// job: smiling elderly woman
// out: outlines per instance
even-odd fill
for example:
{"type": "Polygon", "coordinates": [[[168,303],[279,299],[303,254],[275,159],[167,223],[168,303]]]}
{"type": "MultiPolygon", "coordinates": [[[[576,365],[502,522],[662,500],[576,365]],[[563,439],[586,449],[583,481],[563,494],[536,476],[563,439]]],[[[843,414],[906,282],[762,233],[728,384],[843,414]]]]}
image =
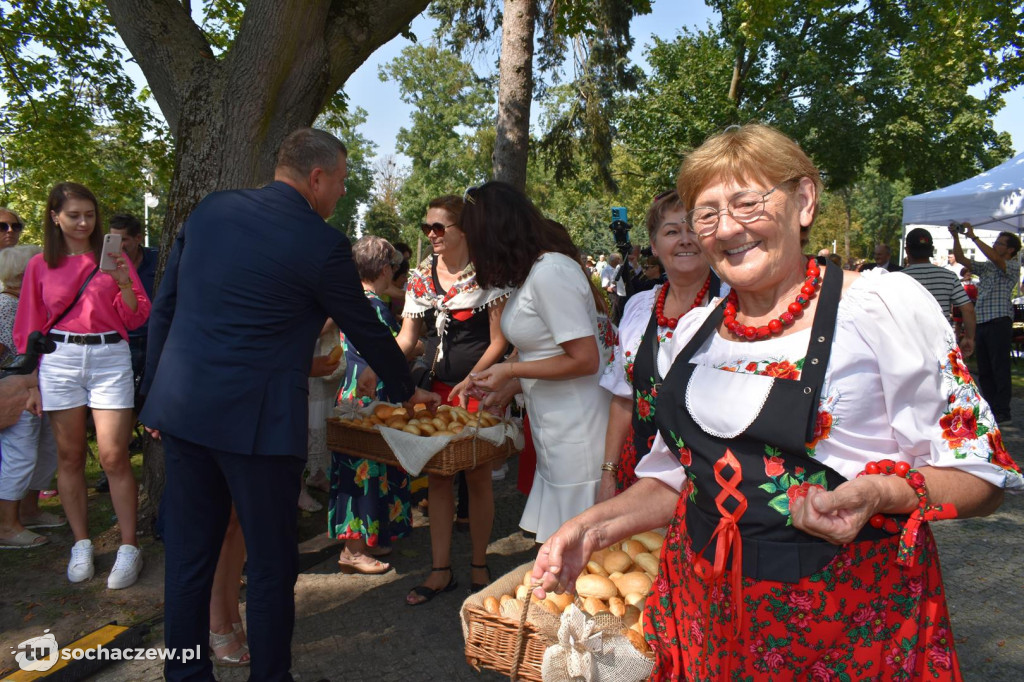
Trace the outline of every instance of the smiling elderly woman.
{"type": "Polygon", "coordinates": [[[679,322],[658,402],[656,440],[636,471],[642,479],[627,491],[569,521],[541,548],[534,571],[544,590],[571,588],[591,552],[638,531],[668,524],[659,577],[646,607],[645,630],[658,658],[653,679],[960,679],[930,520],[990,514],[1001,502],[1003,488],[1024,488],[1020,470],[1007,454],[989,408],[972,381],[947,323],[924,289],[908,276],[877,271],[858,276],[831,265],[823,269],[801,253],[800,232],[814,221],[820,189],[819,171],[793,141],[765,125],[732,127],[695,150],[683,164],[677,186],[701,250],[732,291],[727,299],[689,313],[679,322]]]}

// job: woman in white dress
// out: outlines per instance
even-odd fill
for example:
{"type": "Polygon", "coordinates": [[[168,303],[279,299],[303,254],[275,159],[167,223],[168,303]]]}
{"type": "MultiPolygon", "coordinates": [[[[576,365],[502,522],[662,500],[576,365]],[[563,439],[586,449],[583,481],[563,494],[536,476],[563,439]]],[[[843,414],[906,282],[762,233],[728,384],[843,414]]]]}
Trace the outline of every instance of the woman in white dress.
{"type": "Polygon", "coordinates": [[[517,360],[500,363],[472,376],[474,386],[506,399],[521,389],[525,395],[537,457],[537,473],[519,526],[543,542],[565,521],[593,505],[599,484],[610,397],[598,384],[607,353],[603,349],[614,344],[614,331],[607,323],[599,324],[598,311],[605,312],[604,298],[594,288],[580,262],[579,253],[563,227],[545,218],[523,193],[505,183],[493,182],[468,190],[461,223],[481,287],[516,287],[502,314],[501,327],[505,336],[519,351],[517,360]]]}

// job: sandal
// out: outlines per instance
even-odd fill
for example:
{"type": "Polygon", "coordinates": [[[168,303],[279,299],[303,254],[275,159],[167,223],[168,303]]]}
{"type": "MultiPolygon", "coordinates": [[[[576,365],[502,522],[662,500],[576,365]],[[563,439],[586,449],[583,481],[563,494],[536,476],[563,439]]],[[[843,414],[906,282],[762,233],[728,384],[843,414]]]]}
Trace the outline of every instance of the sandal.
{"type": "Polygon", "coordinates": [[[390,564],[365,555],[356,555],[355,561],[345,557],[339,557],[338,563],[341,573],[351,574],[376,575],[385,573],[392,569],[390,564]]]}
{"type": "Polygon", "coordinates": [[[24,529],[12,537],[8,538],[0,538],[0,550],[13,549],[26,549],[45,545],[49,543],[49,539],[28,529],[24,529]]]}
{"type": "Polygon", "coordinates": [[[471,563],[471,568],[487,570],[487,583],[479,583],[471,582],[470,591],[471,593],[475,593],[485,588],[490,584],[492,579],[489,567],[486,563],[482,565],[471,563]]]}
{"type": "Polygon", "coordinates": [[[450,579],[446,586],[440,589],[436,589],[430,588],[424,585],[420,585],[412,589],[408,594],[406,598],[406,604],[410,606],[422,605],[430,601],[442,592],[451,592],[459,586],[449,565],[444,567],[432,567],[430,572],[443,572],[447,571],[450,575],[450,579]],[[410,598],[416,596],[423,599],[419,601],[410,601],[410,598]]]}
{"type": "Polygon", "coordinates": [[[242,667],[250,665],[250,656],[248,646],[239,641],[237,632],[233,629],[230,633],[220,634],[209,631],[210,645],[214,660],[214,665],[225,667],[242,667]]]}

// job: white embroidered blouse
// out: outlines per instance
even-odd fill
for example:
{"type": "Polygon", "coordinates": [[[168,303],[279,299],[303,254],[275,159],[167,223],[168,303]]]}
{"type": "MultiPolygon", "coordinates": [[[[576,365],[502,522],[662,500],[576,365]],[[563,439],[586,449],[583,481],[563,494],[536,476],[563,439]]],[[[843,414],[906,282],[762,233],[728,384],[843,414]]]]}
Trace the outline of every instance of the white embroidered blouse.
{"type": "MultiPolygon", "coordinates": [[[[956,467],[1006,489],[1024,489],[1024,477],[1003,446],[1001,435],[990,410],[964,364],[951,329],[930,294],[910,276],[875,269],[864,274],[848,288],[840,302],[833,345],[823,387],[814,439],[805,445],[807,454],[852,480],[869,462],[885,458],[907,462],[914,466],[956,467]]],[[[730,341],[714,333],[693,356],[692,363],[719,371],[768,375],[779,380],[798,378],[809,341],[810,329],[783,337],[751,342],[730,341]]],[[[757,408],[758,392],[728,392],[727,381],[715,381],[716,372],[702,371],[693,375],[704,398],[695,402],[698,423],[719,428],[733,421],[740,427],[757,408]],[[719,399],[709,405],[709,395],[719,399]]],[[[654,477],[681,491],[687,474],[659,433],[650,452],[637,466],[638,477],[654,477]]],[[[659,370],[666,377],[672,362],[714,308],[710,306],[687,313],[659,355],[659,370]]]]}

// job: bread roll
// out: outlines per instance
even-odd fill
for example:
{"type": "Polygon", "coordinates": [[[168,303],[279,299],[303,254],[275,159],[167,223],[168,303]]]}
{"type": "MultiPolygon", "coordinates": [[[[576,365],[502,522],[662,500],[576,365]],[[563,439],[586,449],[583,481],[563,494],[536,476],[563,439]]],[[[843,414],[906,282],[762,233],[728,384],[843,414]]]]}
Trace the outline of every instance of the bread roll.
{"type": "Polygon", "coordinates": [[[647,573],[654,575],[657,575],[659,571],[659,561],[657,557],[650,553],[644,552],[636,556],[635,561],[638,567],[647,573]]]}
{"type": "Polygon", "coordinates": [[[526,599],[530,593],[530,588],[526,585],[519,585],[516,590],[515,596],[517,600],[522,601],[526,599]]]}
{"type": "Polygon", "coordinates": [[[624,594],[624,599],[627,605],[633,605],[642,608],[646,600],[646,594],[633,592],[624,594]]]}
{"type": "Polygon", "coordinates": [[[615,584],[619,592],[625,595],[636,593],[645,595],[650,591],[652,584],[651,580],[645,572],[635,571],[626,574],[619,578],[615,584]]]}
{"type": "Polygon", "coordinates": [[[626,636],[627,638],[637,651],[645,654],[649,653],[650,649],[645,639],[641,633],[639,633],[632,629],[626,629],[626,636]]]}
{"type": "Polygon", "coordinates": [[[608,601],[608,607],[610,612],[615,616],[621,618],[625,615],[626,609],[626,605],[624,601],[621,597],[611,597],[608,601]]]}
{"type": "Polygon", "coordinates": [[[558,617],[561,613],[562,609],[558,607],[555,603],[548,599],[542,600],[534,600],[538,605],[549,613],[558,617]]]}
{"type": "Polygon", "coordinates": [[[497,599],[493,596],[489,596],[484,599],[483,605],[485,610],[489,613],[494,614],[498,614],[500,609],[500,605],[497,599]]]}
{"type": "Polygon", "coordinates": [[[622,543],[622,551],[626,553],[631,559],[635,560],[636,555],[640,553],[647,552],[647,548],[643,544],[636,540],[631,539],[622,543]]]}
{"type": "Polygon", "coordinates": [[[500,598],[499,602],[502,606],[506,601],[513,600],[515,600],[513,596],[509,594],[503,594],[500,598]]]}
{"type": "Polygon", "coordinates": [[[408,412],[405,407],[396,407],[392,410],[391,415],[392,417],[401,416],[408,418],[408,412]]]}
{"type": "Polygon", "coordinates": [[[454,432],[446,430],[437,430],[439,431],[435,431],[434,436],[449,436],[451,437],[456,435],[454,432]]]}
{"type": "Polygon", "coordinates": [[[408,433],[415,435],[422,435],[422,433],[418,427],[414,425],[406,425],[402,430],[408,433]]]}
{"type": "Polygon", "coordinates": [[[389,418],[393,415],[393,407],[389,405],[380,404],[382,405],[377,405],[374,409],[374,416],[375,416],[382,420],[385,420],[389,418]]]}
{"type": "Polygon", "coordinates": [[[405,428],[408,424],[404,417],[399,416],[397,417],[392,417],[387,420],[385,425],[390,428],[397,429],[401,430],[405,428]]]}
{"type": "Polygon", "coordinates": [[[626,572],[631,568],[633,561],[625,551],[610,551],[605,557],[602,564],[606,572],[609,574],[613,572],[626,572]]]}
{"type": "MultiPolygon", "coordinates": [[[[582,597],[595,597],[599,599],[605,600],[618,595],[618,591],[615,585],[607,578],[600,575],[592,575],[577,577],[576,586],[577,593],[582,597]]],[[[625,580],[625,576],[619,580],[625,580]]]]}
{"type": "Polygon", "coordinates": [[[557,594],[550,591],[547,595],[547,599],[551,601],[558,606],[560,611],[571,605],[573,603],[573,599],[571,595],[567,593],[557,594]]]}
{"type": "Polygon", "coordinates": [[[434,434],[437,430],[435,426],[430,422],[421,422],[418,427],[423,435],[429,436],[434,434]]]}
{"type": "Polygon", "coordinates": [[[587,562],[586,568],[587,568],[589,574],[607,577],[608,573],[602,565],[593,560],[587,562]]]}
{"type": "Polygon", "coordinates": [[[434,417],[431,421],[437,430],[447,430],[448,426],[448,422],[445,421],[438,417],[434,417]]]}
{"type": "Polygon", "coordinates": [[[417,403],[413,405],[413,411],[416,412],[426,410],[428,410],[427,404],[423,403],[417,403]]]}
{"type": "Polygon", "coordinates": [[[640,542],[646,547],[648,551],[656,555],[658,555],[664,540],[662,536],[652,531],[646,531],[632,536],[632,539],[640,542]]]}
{"type": "Polygon", "coordinates": [[[584,599],[583,610],[593,616],[600,612],[608,610],[606,604],[600,599],[592,596],[584,599]]]}

